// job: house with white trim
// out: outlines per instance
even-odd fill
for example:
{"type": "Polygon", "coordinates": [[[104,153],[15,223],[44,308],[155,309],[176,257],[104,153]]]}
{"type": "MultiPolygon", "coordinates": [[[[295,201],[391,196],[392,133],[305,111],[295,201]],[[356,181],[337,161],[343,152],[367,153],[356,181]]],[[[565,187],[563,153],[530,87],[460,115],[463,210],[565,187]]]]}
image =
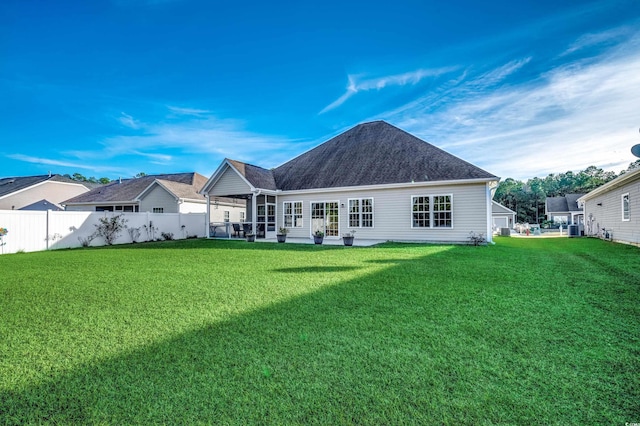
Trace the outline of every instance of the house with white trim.
{"type": "Polygon", "coordinates": [[[499,178],[382,120],[358,125],[274,169],[268,169],[225,158],[200,192],[209,199],[217,197],[241,198],[247,200],[247,218],[258,237],[274,238],[279,227],[287,227],[292,238],[311,238],[316,231],[324,232],[326,239],[339,239],[343,233],[355,230],[359,239],[456,243],[468,242],[470,232],[483,233],[491,242],[492,226],[492,196],[499,178]]]}
{"type": "Polygon", "coordinates": [[[215,197],[209,199],[211,205],[207,206],[207,200],[199,191],[208,179],[197,172],[183,173],[151,175],[130,179],[117,180],[88,192],[64,201],[65,209],[69,211],[102,211],[127,212],[178,213],[204,213],[209,211],[213,221],[222,222],[239,222],[245,220],[246,203],[244,199],[237,198],[215,197]]]}
{"type": "Polygon", "coordinates": [[[62,210],[61,203],[67,199],[87,192],[91,189],[85,184],[57,174],[0,178],[0,210],[62,210]]]}
{"type": "Polygon", "coordinates": [[[640,245],[640,168],[625,173],[613,180],[580,197],[577,202],[584,208],[585,235],[592,236],[606,236],[614,241],[636,245],[640,245]]]}
{"type": "Polygon", "coordinates": [[[516,212],[497,202],[493,199],[492,206],[493,232],[497,232],[503,228],[513,229],[515,225],[516,217],[516,212]]]}

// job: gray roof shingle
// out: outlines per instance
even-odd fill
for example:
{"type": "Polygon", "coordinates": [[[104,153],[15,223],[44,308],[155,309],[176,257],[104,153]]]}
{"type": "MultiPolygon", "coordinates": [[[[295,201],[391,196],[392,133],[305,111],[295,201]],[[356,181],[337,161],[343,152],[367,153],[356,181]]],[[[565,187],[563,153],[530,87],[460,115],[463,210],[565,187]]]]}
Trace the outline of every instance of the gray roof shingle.
{"type": "Polygon", "coordinates": [[[551,197],[546,197],[546,209],[547,213],[574,212],[581,211],[577,204],[577,199],[585,194],[566,194],[565,196],[551,197]]]}
{"type": "Polygon", "coordinates": [[[358,125],[282,165],[272,171],[278,190],[293,190],[389,184],[416,182],[429,182],[474,179],[497,179],[497,177],[404,131],[383,121],[376,121],[358,125]]]}
{"type": "Polygon", "coordinates": [[[166,186],[172,191],[175,189],[179,192],[173,194],[180,198],[204,199],[204,197],[196,192],[203,186],[206,181],[205,177],[196,173],[186,173],[150,175],[137,178],[119,181],[115,181],[65,201],[64,204],[85,203],[120,202],[134,202],[137,196],[156,180],[158,180],[164,183],[169,182],[166,186]],[[188,197],[182,197],[181,194],[188,194],[188,197]]]}

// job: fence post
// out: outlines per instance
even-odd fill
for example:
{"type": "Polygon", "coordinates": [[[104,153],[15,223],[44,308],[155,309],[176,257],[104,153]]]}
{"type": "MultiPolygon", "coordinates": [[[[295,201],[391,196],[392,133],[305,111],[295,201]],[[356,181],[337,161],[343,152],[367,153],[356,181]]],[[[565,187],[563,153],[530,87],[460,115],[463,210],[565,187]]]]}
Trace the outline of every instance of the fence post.
{"type": "Polygon", "coordinates": [[[50,214],[51,210],[49,209],[47,209],[45,218],[46,218],[45,234],[46,250],[49,250],[49,239],[50,219],[50,214]]]}

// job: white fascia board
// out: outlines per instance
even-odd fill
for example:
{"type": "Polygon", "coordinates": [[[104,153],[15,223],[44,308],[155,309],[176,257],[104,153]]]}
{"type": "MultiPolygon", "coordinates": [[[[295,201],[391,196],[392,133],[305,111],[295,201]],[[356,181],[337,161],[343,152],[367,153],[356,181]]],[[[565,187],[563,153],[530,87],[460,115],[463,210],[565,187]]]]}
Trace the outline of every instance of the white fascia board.
{"type": "Polygon", "coordinates": [[[199,192],[201,194],[205,195],[209,192],[211,188],[223,174],[226,170],[225,166],[231,168],[250,188],[253,193],[256,189],[226,158],[212,175],[199,192]]]}
{"type": "Polygon", "coordinates": [[[472,179],[423,182],[415,182],[392,184],[369,185],[331,188],[319,188],[299,190],[283,191],[278,191],[279,194],[284,195],[289,195],[313,193],[339,192],[377,190],[384,189],[409,188],[429,187],[438,186],[464,185],[471,184],[486,184],[492,182],[497,182],[497,178],[484,178],[480,179],[472,179]]]}
{"type": "Polygon", "coordinates": [[[628,172],[609,182],[599,187],[577,199],[578,202],[583,203],[586,201],[612,189],[619,187],[636,178],[640,179],[640,169],[637,169],[630,172],[628,172]]]}

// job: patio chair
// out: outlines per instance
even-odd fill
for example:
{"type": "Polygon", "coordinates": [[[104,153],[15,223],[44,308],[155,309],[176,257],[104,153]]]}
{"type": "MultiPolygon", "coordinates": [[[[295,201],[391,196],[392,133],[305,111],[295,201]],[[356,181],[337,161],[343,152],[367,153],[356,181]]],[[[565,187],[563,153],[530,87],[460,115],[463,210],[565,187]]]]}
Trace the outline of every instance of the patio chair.
{"type": "Polygon", "coordinates": [[[233,223],[232,225],[233,229],[233,233],[235,237],[240,237],[241,231],[244,235],[244,233],[243,229],[240,228],[240,224],[236,223],[233,223]]]}
{"type": "Polygon", "coordinates": [[[264,238],[265,236],[265,225],[263,224],[258,224],[257,227],[256,237],[260,237],[264,238]]]}
{"type": "Polygon", "coordinates": [[[248,223],[243,223],[242,225],[244,234],[246,237],[246,235],[251,233],[252,229],[252,225],[248,223]]]}

